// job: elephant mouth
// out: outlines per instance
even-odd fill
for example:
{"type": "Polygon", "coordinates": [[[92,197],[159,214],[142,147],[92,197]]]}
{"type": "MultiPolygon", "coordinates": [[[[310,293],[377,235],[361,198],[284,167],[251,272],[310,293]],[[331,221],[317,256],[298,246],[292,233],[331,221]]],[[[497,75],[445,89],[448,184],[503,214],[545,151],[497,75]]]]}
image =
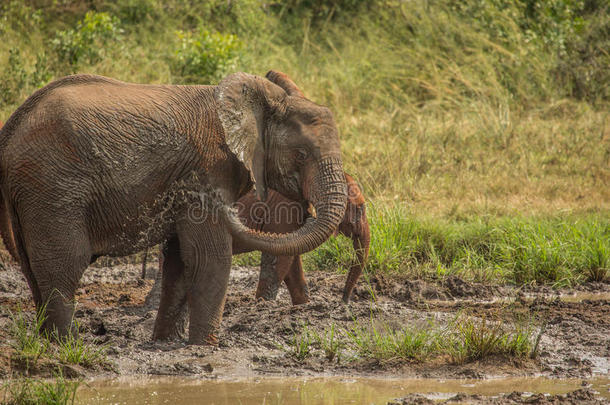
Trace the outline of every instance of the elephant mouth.
{"type": "Polygon", "coordinates": [[[307,215],[308,213],[310,217],[317,218],[317,214],[315,206],[309,201],[308,200],[307,215]]]}

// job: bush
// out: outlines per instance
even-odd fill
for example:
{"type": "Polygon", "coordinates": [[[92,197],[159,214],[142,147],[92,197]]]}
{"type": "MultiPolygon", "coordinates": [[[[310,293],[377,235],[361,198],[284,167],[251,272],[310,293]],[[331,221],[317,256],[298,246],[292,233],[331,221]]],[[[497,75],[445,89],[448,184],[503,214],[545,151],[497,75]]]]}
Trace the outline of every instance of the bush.
{"type": "Polygon", "coordinates": [[[22,89],[27,82],[27,74],[19,48],[11,48],[9,51],[8,63],[4,68],[1,75],[0,88],[0,100],[4,103],[8,104],[16,101],[22,89]]]}
{"type": "Polygon", "coordinates": [[[241,42],[235,35],[218,33],[201,29],[196,33],[178,31],[177,35],[180,41],[180,45],[171,62],[171,69],[177,83],[199,83],[203,84],[215,82],[229,72],[235,69],[242,46],[241,42]]]}
{"type": "Polygon", "coordinates": [[[71,29],[57,32],[52,44],[56,51],[60,61],[66,62],[73,67],[84,61],[92,64],[101,60],[109,44],[120,39],[122,31],[119,27],[119,20],[105,12],[97,13],[93,11],[88,11],[85,16],[84,19],[78,22],[76,29],[71,29]]]}

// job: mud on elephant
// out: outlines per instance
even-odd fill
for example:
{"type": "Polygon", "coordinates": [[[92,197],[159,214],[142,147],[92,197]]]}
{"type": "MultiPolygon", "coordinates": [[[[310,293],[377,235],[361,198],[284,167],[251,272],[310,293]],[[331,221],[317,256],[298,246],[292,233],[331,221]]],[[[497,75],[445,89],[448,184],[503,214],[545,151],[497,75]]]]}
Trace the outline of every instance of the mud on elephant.
{"type": "Polygon", "coordinates": [[[12,234],[16,253],[38,309],[46,308],[45,328],[62,334],[70,333],[75,291],[86,267],[100,255],[124,256],[167,240],[162,285],[162,305],[155,323],[154,338],[170,338],[177,311],[186,303],[189,309],[189,343],[214,343],[223,311],[234,242],[275,255],[298,255],[316,247],[329,237],[343,218],[347,196],[336,126],[331,111],[308,100],[286,75],[271,70],[265,78],[242,73],[232,74],[215,86],[135,85],[100,76],[78,75],[62,78],[33,93],[11,116],[0,131],[0,226],[5,242],[12,234]],[[264,200],[267,186],[294,200],[313,204],[319,215],[291,234],[279,235],[258,232],[243,225],[230,205],[254,188],[264,200]]]}

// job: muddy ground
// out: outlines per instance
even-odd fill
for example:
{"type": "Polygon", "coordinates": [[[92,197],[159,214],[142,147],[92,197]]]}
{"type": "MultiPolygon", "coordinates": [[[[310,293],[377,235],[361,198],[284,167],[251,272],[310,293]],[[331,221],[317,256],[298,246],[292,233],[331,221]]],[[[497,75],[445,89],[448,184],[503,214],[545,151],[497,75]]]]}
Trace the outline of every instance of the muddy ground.
{"type": "MultiPolygon", "coordinates": [[[[283,287],[277,300],[269,302],[255,300],[254,293],[258,278],[257,268],[234,267],[232,271],[218,347],[187,346],[183,341],[157,343],[150,340],[158,302],[158,289],[155,283],[156,265],[150,264],[148,279],[140,280],[140,265],[123,265],[109,267],[90,267],[85,273],[78,291],[76,318],[86,341],[106,346],[110,365],[90,367],[65,367],[67,375],[91,377],[110,377],[119,375],[176,375],[209,378],[267,376],[318,376],[322,375],[454,378],[484,378],[506,376],[538,375],[586,379],[610,373],[610,283],[589,283],[572,290],[557,291],[546,287],[520,288],[478,284],[451,277],[442,282],[377,277],[367,283],[362,280],[349,306],[340,301],[345,276],[337,273],[313,272],[307,274],[312,300],[307,305],[291,306],[287,292],[283,287]],[[425,362],[393,360],[386,361],[368,360],[327,360],[322,353],[316,353],[300,362],[286,350],[297,331],[306,323],[309,329],[321,331],[333,324],[348,329],[355,319],[363,323],[369,322],[371,314],[390,325],[426,325],[430,320],[442,324],[454,319],[459,312],[509,323],[517,318],[534,320],[538,326],[546,324],[536,360],[494,357],[475,362],[457,365],[444,357],[425,362]],[[589,300],[561,300],[559,294],[568,295],[592,293],[589,300]],[[373,290],[376,302],[370,297],[373,290]]],[[[32,317],[33,306],[28,286],[16,266],[0,267],[0,380],[24,371],[13,358],[8,331],[9,312],[21,307],[32,317]]],[[[42,364],[29,372],[38,376],[49,375],[55,365],[42,364]]]]}

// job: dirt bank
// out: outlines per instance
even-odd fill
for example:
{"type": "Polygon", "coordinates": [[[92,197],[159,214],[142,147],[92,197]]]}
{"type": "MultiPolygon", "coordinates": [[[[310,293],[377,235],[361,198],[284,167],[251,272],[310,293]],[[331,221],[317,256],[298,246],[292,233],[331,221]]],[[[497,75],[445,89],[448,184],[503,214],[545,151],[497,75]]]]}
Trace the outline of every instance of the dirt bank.
{"type": "MultiPolygon", "coordinates": [[[[441,282],[392,279],[380,277],[361,283],[351,304],[347,307],[340,300],[345,275],[316,271],[307,275],[312,298],[309,304],[292,307],[286,290],[282,290],[276,302],[256,301],[253,296],[258,276],[256,268],[233,268],[218,347],[185,346],[184,342],[154,343],[150,341],[158,300],[153,273],[145,280],[139,280],[140,265],[119,265],[107,268],[92,267],[87,270],[78,291],[76,318],[86,341],[106,346],[111,367],[72,367],[70,373],[86,376],[145,375],[195,375],[208,378],[273,375],[313,376],[327,375],[462,378],[484,378],[494,376],[537,375],[585,378],[608,374],[610,354],[610,300],[602,299],[566,302],[559,298],[558,292],[545,288],[516,289],[511,287],[476,284],[453,277],[441,282]],[[419,326],[433,322],[441,324],[454,320],[458,312],[509,323],[516,319],[530,318],[537,326],[546,325],[539,346],[540,356],[536,359],[520,359],[498,356],[464,364],[454,364],[445,357],[423,362],[395,360],[352,360],[347,356],[329,361],[320,351],[300,361],[287,351],[295,334],[306,324],[310,330],[322,332],[334,323],[338,328],[351,328],[355,322],[369,323],[372,313],[375,318],[396,326],[419,326]]],[[[16,267],[0,270],[0,379],[20,370],[12,360],[8,330],[10,309],[24,308],[29,317],[34,313],[28,286],[16,267]]],[[[609,294],[610,285],[597,283],[579,287],[581,291],[609,294]]],[[[33,374],[46,375],[51,368],[42,367],[33,374]]],[[[569,295],[575,291],[560,291],[569,295]]]]}

